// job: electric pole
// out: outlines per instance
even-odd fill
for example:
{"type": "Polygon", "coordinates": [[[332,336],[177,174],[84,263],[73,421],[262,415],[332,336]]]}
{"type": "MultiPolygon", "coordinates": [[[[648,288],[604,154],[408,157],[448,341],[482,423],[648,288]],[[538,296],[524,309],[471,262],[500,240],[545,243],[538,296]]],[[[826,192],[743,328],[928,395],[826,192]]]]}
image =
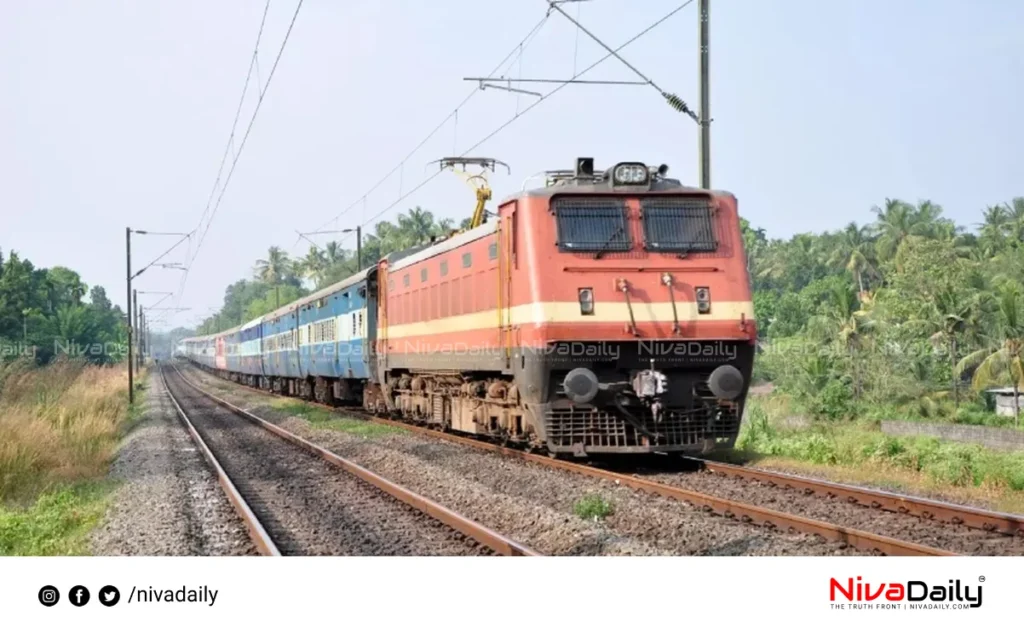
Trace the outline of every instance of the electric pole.
{"type": "Polygon", "coordinates": [[[146,356],[148,352],[148,327],[145,312],[140,306],[140,335],[141,339],[139,344],[140,358],[140,366],[145,366],[146,356]]]}
{"type": "Polygon", "coordinates": [[[698,0],[699,26],[700,87],[699,123],[700,127],[700,179],[701,187],[705,189],[711,189],[710,134],[710,123],[709,50],[709,0],[698,0]]]}
{"type": "Polygon", "coordinates": [[[133,331],[135,334],[135,349],[136,351],[134,360],[137,373],[139,370],[139,322],[139,309],[137,295],[137,290],[133,290],[133,300],[134,304],[132,310],[134,316],[133,331]]]}
{"type": "Polygon", "coordinates": [[[126,229],[126,257],[127,271],[126,275],[127,285],[127,300],[125,313],[127,318],[128,346],[127,354],[128,366],[129,398],[129,403],[134,404],[134,390],[132,358],[133,354],[132,341],[133,334],[132,321],[132,284],[131,255],[131,230],[128,226],[126,229]]]}
{"type": "Polygon", "coordinates": [[[357,225],[356,229],[357,245],[357,271],[362,271],[362,263],[361,248],[362,244],[361,231],[361,227],[357,225]]]}

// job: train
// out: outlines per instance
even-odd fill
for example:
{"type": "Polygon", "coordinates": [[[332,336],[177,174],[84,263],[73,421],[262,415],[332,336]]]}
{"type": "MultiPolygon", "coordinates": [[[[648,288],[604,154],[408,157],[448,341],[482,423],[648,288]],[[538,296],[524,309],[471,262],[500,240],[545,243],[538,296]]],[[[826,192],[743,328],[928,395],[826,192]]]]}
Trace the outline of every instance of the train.
{"type": "Polygon", "coordinates": [[[732,193],[687,186],[667,175],[668,166],[626,161],[595,171],[592,158],[579,158],[574,169],[545,172],[544,185],[507,196],[479,225],[385,257],[351,276],[231,330],[182,340],[183,354],[192,363],[237,383],[331,405],[356,407],[368,412],[568,458],[641,453],[705,454],[735,446],[752,373],[758,333],[736,199],[732,193]]]}

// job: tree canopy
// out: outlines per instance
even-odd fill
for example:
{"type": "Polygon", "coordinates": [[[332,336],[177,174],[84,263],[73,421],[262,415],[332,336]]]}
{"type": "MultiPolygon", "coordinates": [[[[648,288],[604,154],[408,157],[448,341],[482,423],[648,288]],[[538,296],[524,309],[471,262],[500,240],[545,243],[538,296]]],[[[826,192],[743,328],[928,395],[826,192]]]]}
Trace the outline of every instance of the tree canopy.
{"type": "Polygon", "coordinates": [[[97,286],[90,290],[75,271],[62,267],[40,269],[14,251],[7,252],[6,258],[0,250],[0,360],[16,357],[33,357],[44,363],[57,355],[80,356],[94,363],[110,363],[120,361],[124,356],[127,337],[124,311],[109,300],[103,287],[97,286]]]}
{"type": "Polygon", "coordinates": [[[1022,363],[1024,298],[1024,197],[986,208],[974,232],[945,218],[940,205],[926,200],[913,204],[893,198],[874,208],[875,221],[863,227],[853,223],[838,231],[771,240],[744,222],[743,231],[762,342],[756,372],[805,403],[812,412],[828,417],[841,417],[866,410],[912,412],[925,416],[957,416],[959,407],[980,407],[979,392],[990,387],[1024,388],[1022,363]]]}

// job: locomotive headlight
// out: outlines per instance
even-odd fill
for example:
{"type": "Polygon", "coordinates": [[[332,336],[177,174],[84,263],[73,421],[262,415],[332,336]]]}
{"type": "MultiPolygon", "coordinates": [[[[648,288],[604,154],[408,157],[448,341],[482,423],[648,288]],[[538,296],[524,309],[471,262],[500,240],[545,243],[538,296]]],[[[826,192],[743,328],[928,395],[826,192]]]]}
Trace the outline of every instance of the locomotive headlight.
{"type": "Polygon", "coordinates": [[[593,293],[591,288],[581,288],[578,292],[581,314],[586,315],[594,315],[594,302],[593,293]]]}
{"type": "Polygon", "coordinates": [[[698,287],[695,292],[699,314],[706,314],[710,312],[711,305],[710,300],[710,292],[708,287],[698,287]]]}
{"type": "Polygon", "coordinates": [[[649,171],[646,165],[639,163],[621,163],[614,168],[613,173],[613,184],[624,185],[641,185],[648,182],[650,175],[649,171]]]}

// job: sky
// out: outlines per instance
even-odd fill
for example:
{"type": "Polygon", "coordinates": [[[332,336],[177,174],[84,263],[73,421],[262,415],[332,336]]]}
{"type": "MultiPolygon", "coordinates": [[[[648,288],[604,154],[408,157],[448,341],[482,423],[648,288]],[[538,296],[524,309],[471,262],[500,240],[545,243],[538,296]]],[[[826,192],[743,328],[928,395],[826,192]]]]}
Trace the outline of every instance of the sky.
{"type": "MultiPolygon", "coordinates": [[[[366,227],[418,205],[439,217],[464,218],[473,209],[474,193],[454,174],[442,173],[409,193],[438,170],[428,162],[471,150],[507,162],[512,169],[490,177],[496,201],[522,189],[525,179],[544,170],[572,168],[576,156],[593,156],[599,169],[628,159],[670,165],[669,175],[697,184],[698,130],[694,121],[670,108],[650,86],[568,86],[546,99],[491,89],[480,91],[464,77],[486,76],[546,14],[546,0],[305,0],[269,87],[266,82],[299,0],[271,0],[226,173],[264,87],[263,101],[230,181],[215,185],[264,11],[264,0],[8,0],[0,3],[0,250],[16,250],[39,267],[68,266],[124,305],[125,227],[166,232],[199,231],[161,261],[192,264],[187,277],[175,269],[150,269],[135,281],[140,290],[177,293],[163,304],[189,309],[167,316],[166,325],[193,325],[220,306],[226,285],[252,275],[253,265],[273,244],[299,256],[310,247],[295,232],[366,227]],[[443,121],[436,134],[411,153],[443,121]]],[[[935,201],[959,224],[972,229],[984,208],[1024,194],[1024,46],[1024,1],[1001,0],[713,0],[710,21],[712,186],[736,194],[741,214],[772,237],[838,229],[850,222],[867,223],[886,198],[935,201]]],[[[695,1],[621,53],[654,83],[698,107],[697,11],[695,1]]],[[[603,56],[604,50],[555,12],[505,68],[507,77],[567,79],[603,56]]],[[[616,47],[680,5],[683,0],[593,0],[563,6],[591,32],[616,47]]],[[[137,269],[171,246],[178,237],[134,236],[133,267],[137,269]]],[[[637,80],[628,68],[610,58],[582,79],[637,80]]],[[[318,244],[340,237],[352,249],[351,235],[316,235],[318,244]]],[[[522,88],[546,92],[556,85],[536,84],[522,88]]]]}

